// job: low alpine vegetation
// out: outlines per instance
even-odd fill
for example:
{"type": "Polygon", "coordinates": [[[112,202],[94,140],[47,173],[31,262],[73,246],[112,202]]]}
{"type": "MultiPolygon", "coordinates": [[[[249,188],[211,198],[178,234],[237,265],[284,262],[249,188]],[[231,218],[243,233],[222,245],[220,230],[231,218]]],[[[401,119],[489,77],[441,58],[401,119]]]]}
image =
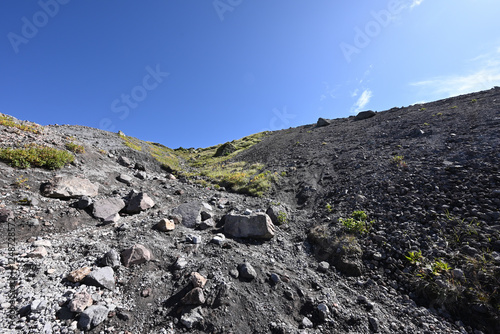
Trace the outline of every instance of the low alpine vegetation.
{"type": "Polygon", "coordinates": [[[13,118],[5,115],[0,115],[0,125],[6,126],[9,127],[13,127],[23,131],[30,132],[37,134],[41,133],[40,128],[40,126],[36,125],[26,125],[17,123],[13,118]]]}
{"type": "Polygon", "coordinates": [[[41,167],[49,169],[58,169],[64,167],[65,165],[74,161],[74,156],[70,153],[64,150],[61,150],[45,146],[34,144],[26,145],[22,148],[6,148],[0,149],[0,159],[11,163],[12,166],[20,168],[41,167]]]}
{"type": "Polygon", "coordinates": [[[74,153],[85,153],[85,149],[83,145],[79,145],[73,142],[69,142],[65,145],[68,150],[74,153]]]}
{"type": "Polygon", "coordinates": [[[364,211],[354,211],[349,218],[344,219],[342,218],[339,220],[345,230],[350,233],[357,234],[363,234],[368,232],[373,222],[367,222],[368,216],[364,211]]]}

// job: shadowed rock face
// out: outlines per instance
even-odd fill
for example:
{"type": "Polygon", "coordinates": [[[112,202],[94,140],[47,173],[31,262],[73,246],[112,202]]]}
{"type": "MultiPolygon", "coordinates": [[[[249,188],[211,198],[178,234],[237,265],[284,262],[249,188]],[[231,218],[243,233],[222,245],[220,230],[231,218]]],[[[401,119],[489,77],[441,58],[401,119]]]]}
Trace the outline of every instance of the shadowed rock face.
{"type": "MultiPolygon", "coordinates": [[[[11,270],[15,270],[16,301],[9,300],[9,284],[0,285],[3,309],[12,304],[19,313],[0,312],[0,328],[18,328],[20,332],[41,331],[39,324],[69,332],[76,321],[80,330],[97,333],[113,327],[116,332],[152,333],[164,331],[199,333],[296,333],[304,330],[319,333],[420,333],[499,332],[500,212],[500,89],[495,89],[424,104],[333,120],[325,118],[317,123],[270,133],[260,142],[231,155],[216,167],[263,165],[261,172],[272,176],[271,190],[260,198],[215,189],[206,177],[194,167],[208,151],[210,159],[220,148],[174,151],[160,145],[133,140],[142,150],[132,149],[118,134],[80,126],[46,126],[40,134],[27,135],[0,125],[0,147],[37,142],[64,149],[68,136],[85,147],[85,152],[75,156],[75,162],[58,172],[65,177],[55,178],[53,172],[41,169],[16,169],[0,161],[0,245],[0,281],[9,282],[11,270]],[[184,172],[171,175],[177,166],[164,166],[153,157],[151,147],[167,151],[169,159],[179,152],[178,167],[184,172]]],[[[246,171],[226,172],[220,178],[238,180],[246,171]]]]}

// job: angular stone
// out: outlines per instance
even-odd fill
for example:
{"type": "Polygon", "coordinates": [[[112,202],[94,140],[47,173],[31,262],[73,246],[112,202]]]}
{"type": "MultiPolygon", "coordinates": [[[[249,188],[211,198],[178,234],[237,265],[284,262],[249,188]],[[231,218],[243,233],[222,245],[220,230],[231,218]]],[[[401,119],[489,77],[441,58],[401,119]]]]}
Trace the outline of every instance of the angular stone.
{"type": "Polygon", "coordinates": [[[134,165],[130,159],[124,156],[120,156],[118,159],[118,163],[123,166],[126,167],[132,167],[134,165]]]}
{"type": "Polygon", "coordinates": [[[224,234],[220,233],[218,233],[212,238],[211,242],[216,244],[221,245],[225,242],[226,239],[224,234]]]}
{"type": "Polygon", "coordinates": [[[302,321],[302,323],[301,323],[303,328],[313,328],[313,326],[314,326],[312,322],[309,318],[305,317],[304,317],[302,321]]]}
{"type": "Polygon", "coordinates": [[[78,323],[79,327],[85,330],[89,330],[97,326],[105,320],[108,317],[109,309],[102,305],[92,305],[83,311],[80,316],[78,323]]]}
{"type": "Polygon", "coordinates": [[[321,127],[330,125],[330,121],[329,121],[325,119],[320,117],[317,122],[317,127],[321,127]]]}
{"type": "Polygon", "coordinates": [[[195,287],[204,288],[205,284],[206,286],[207,279],[203,276],[197,272],[192,272],[191,275],[191,282],[194,288],[195,287]]]}
{"type": "Polygon", "coordinates": [[[217,157],[226,156],[236,151],[236,146],[232,143],[231,142],[227,142],[218,147],[215,154],[214,153],[214,157],[217,157]]]}
{"type": "Polygon", "coordinates": [[[367,111],[363,111],[358,113],[354,118],[355,122],[356,121],[367,119],[375,116],[377,114],[373,111],[369,110],[367,111]]]}
{"type": "Polygon", "coordinates": [[[132,265],[140,264],[151,260],[152,258],[151,252],[147,248],[139,244],[137,244],[132,247],[124,250],[121,254],[122,262],[124,266],[128,267],[132,265]]]}
{"type": "Polygon", "coordinates": [[[266,213],[271,219],[274,225],[281,225],[285,223],[286,223],[287,216],[285,207],[282,205],[271,205],[266,211],[266,213]]]}
{"type": "Polygon", "coordinates": [[[84,209],[88,207],[92,204],[92,200],[90,197],[86,196],[82,196],[77,202],[76,204],[77,208],[82,209],[84,209]]]}
{"type": "Polygon", "coordinates": [[[120,260],[120,256],[116,250],[112,249],[106,253],[100,261],[101,265],[106,266],[112,267],[114,269],[119,268],[121,264],[120,260]]]}
{"type": "Polygon", "coordinates": [[[69,273],[67,277],[68,281],[76,283],[76,282],[80,282],[82,280],[91,272],[91,268],[89,267],[85,267],[77,269],[69,273]]]}
{"type": "Polygon", "coordinates": [[[182,315],[180,321],[181,319],[181,323],[187,328],[190,329],[204,321],[203,312],[201,306],[195,308],[189,312],[182,315]]]}
{"type": "Polygon", "coordinates": [[[11,219],[14,219],[14,215],[12,211],[8,209],[4,208],[0,208],[0,222],[6,222],[11,219]]]}
{"type": "Polygon", "coordinates": [[[105,288],[111,290],[111,291],[115,289],[115,283],[114,272],[112,268],[108,266],[109,267],[105,267],[99,268],[89,273],[85,278],[85,282],[86,284],[105,288]]]}
{"type": "Polygon", "coordinates": [[[163,232],[173,231],[175,228],[175,223],[172,221],[168,219],[163,219],[154,226],[155,230],[156,229],[163,232]]]}
{"type": "Polygon", "coordinates": [[[202,240],[202,237],[198,235],[196,235],[188,234],[186,237],[186,241],[192,244],[201,244],[202,240]]]}
{"type": "Polygon", "coordinates": [[[274,227],[270,217],[264,213],[256,213],[249,216],[229,214],[225,216],[224,233],[228,236],[238,238],[270,239],[274,237],[274,227]]]}
{"type": "Polygon", "coordinates": [[[199,228],[202,230],[205,230],[210,228],[214,228],[216,225],[215,221],[211,218],[204,220],[199,224],[199,228]]]}
{"type": "Polygon", "coordinates": [[[127,174],[120,174],[117,178],[117,180],[128,185],[130,185],[132,181],[133,177],[127,174]]]}
{"type": "Polygon", "coordinates": [[[177,259],[174,265],[174,268],[178,270],[180,270],[184,269],[187,265],[188,263],[186,259],[182,257],[181,257],[177,259]]]}
{"type": "Polygon", "coordinates": [[[182,217],[181,221],[182,225],[183,225],[189,228],[193,228],[201,222],[201,211],[203,207],[202,202],[198,201],[191,201],[193,202],[184,203],[179,206],[172,211],[172,215],[176,215],[182,217]]]}
{"type": "Polygon", "coordinates": [[[39,239],[41,240],[36,240],[33,242],[33,246],[37,247],[41,246],[50,248],[52,245],[51,241],[49,240],[39,239]]]}
{"type": "Polygon", "coordinates": [[[143,180],[147,179],[147,175],[146,172],[142,171],[138,171],[138,172],[134,174],[135,177],[139,179],[143,180]]]}
{"type": "Polygon", "coordinates": [[[246,279],[252,280],[256,278],[257,276],[257,274],[255,270],[251,264],[247,262],[246,262],[239,265],[238,266],[239,277],[246,279]]]}
{"type": "Polygon", "coordinates": [[[97,196],[99,187],[98,185],[91,182],[87,179],[66,175],[59,175],[50,181],[42,185],[42,194],[47,197],[60,198],[76,198],[84,196],[92,197],[97,196]]]}
{"type": "Polygon", "coordinates": [[[29,257],[36,258],[42,258],[46,256],[47,256],[48,253],[45,247],[41,246],[39,246],[29,253],[28,254],[29,257]]]}
{"type": "Polygon", "coordinates": [[[200,305],[204,303],[205,303],[205,299],[204,294],[202,288],[198,287],[196,287],[189,292],[181,299],[181,303],[185,304],[186,305],[200,305]]]}
{"type": "Polygon", "coordinates": [[[125,207],[125,203],[122,199],[118,198],[107,198],[94,202],[92,212],[93,216],[99,219],[107,219],[107,218],[115,215],[125,207]]]}
{"type": "Polygon", "coordinates": [[[212,217],[211,213],[204,210],[200,212],[201,216],[201,220],[204,221],[210,219],[212,217]]]}
{"type": "Polygon", "coordinates": [[[379,324],[378,319],[377,319],[373,317],[368,317],[369,322],[369,326],[371,330],[375,333],[378,333],[379,331],[379,324]]]}
{"type": "Polygon", "coordinates": [[[119,213],[116,213],[104,219],[103,222],[105,224],[112,224],[117,223],[120,219],[121,217],[119,213]]]}
{"type": "Polygon", "coordinates": [[[138,162],[136,162],[134,166],[134,169],[142,171],[146,171],[146,169],[144,165],[138,162]]]}
{"type": "Polygon", "coordinates": [[[146,210],[153,207],[156,203],[145,193],[142,192],[138,193],[133,193],[131,194],[129,202],[126,208],[125,207],[125,212],[130,213],[128,214],[138,213],[146,210]]]}
{"type": "Polygon", "coordinates": [[[75,295],[68,305],[71,312],[78,312],[78,313],[82,312],[88,307],[92,305],[93,301],[91,296],[88,292],[84,291],[83,291],[76,294],[75,295]]]}
{"type": "Polygon", "coordinates": [[[317,270],[324,273],[328,271],[330,267],[330,264],[327,262],[325,261],[323,261],[319,263],[318,266],[317,270]]]}
{"type": "Polygon", "coordinates": [[[39,313],[45,309],[47,308],[47,300],[43,299],[36,299],[31,303],[30,308],[32,313],[39,313]]]}

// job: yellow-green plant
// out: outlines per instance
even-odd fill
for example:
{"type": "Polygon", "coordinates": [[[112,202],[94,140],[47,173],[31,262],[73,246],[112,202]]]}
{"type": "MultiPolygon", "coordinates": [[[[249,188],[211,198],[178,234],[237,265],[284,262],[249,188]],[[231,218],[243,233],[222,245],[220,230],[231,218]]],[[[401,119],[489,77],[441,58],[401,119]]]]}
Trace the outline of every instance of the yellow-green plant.
{"type": "Polygon", "coordinates": [[[79,145],[73,142],[69,142],[65,144],[66,148],[70,151],[74,153],[84,153],[85,151],[85,149],[83,145],[79,145]]]}
{"type": "Polygon", "coordinates": [[[31,132],[37,134],[41,133],[40,128],[40,126],[36,125],[25,125],[17,123],[15,121],[13,118],[6,115],[0,115],[0,125],[1,125],[9,127],[14,127],[23,131],[31,132]]]}
{"type": "Polygon", "coordinates": [[[434,263],[433,263],[431,267],[432,273],[433,275],[437,276],[444,272],[451,270],[451,268],[448,263],[445,262],[440,259],[436,259],[434,263]]]}
{"type": "Polygon", "coordinates": [[[404,160],[404,156],[402,155],[397,155],[392,158],[392,162],[396,164],[398,167],[405,168],[407,167],[407,163],[404,160]]]}
{"type": "Polygon", "coordinates": [[[422,262],[423,258],[423,256],[421,250],[417,250],[419,251],[409,251],[407,256],[406,254],[405,257],[411,264],[416,265],[420,264],[422,262]]]}
{"type": "Polygon", "coordinates": [[[74,161],[74,156],[70,153],[64,150],[61,150],[45,146],[34,144],[30,144],[18,149],[10,148],[6,148],[0,149],[0,159],[11,163],[12,166],[20,168],[29,168],[33,166],[38,167],[42,167],[50,169],[56,169],[61,168],[67,164],[74,161]]]}
{"type": "Polygon", "coordinates": [[[125,135],[121,132],[118,133],[119,137],[123,140],[125,145],[135,150],[140,151],[142,150],[142,148],[140,144],[140,140],[133,137],[127,136],[125,135]]]}
{"type": "Polygon", "coordinates": [[[368,232],[371,226],[372,222],[367,222],[368,216],[364,211],[354,211],[349,218],[345,218],[338,219],[343,226],[346,231],[350,233],[358,234],[362,234],[368,232]]]}
{"type": "Polygon", "coordinates": [[[18,176],[16,179],[15,183],[14,183],[17,188],[31,189],[30,188],[30,187],[27,183],[29,179],[25,176],[18,176]]]}
{"type": "Polygon", "coordinates": [[[286,224],[288,222],[288,218],[286,213],[282,211],[280,211],[277,216],[277,220],[280,225],[282,224],[286,224]]]}

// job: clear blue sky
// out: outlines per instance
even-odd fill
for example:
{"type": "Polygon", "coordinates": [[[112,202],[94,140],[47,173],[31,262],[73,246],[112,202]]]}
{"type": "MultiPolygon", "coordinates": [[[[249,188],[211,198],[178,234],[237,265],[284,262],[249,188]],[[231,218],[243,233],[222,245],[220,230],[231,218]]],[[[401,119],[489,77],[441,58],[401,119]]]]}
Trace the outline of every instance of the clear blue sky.
{"type": "Polygon", "coordinates": [[[114,0],[103,1],[91,0],[1,0],[0,8],[0,112],[43,124],[77,124],[117,131],[145,140],[159,142],[170,147],[206,147],[265,130],[273,130],[314,123],[318,117],[333,118],[346,117],[359,111],[369,109],[378,111],[490,88],[500,84],[500,2],[496,0],[392,0],[376,1],[288,0],[152,0],[148,1],[114,0]]]}

